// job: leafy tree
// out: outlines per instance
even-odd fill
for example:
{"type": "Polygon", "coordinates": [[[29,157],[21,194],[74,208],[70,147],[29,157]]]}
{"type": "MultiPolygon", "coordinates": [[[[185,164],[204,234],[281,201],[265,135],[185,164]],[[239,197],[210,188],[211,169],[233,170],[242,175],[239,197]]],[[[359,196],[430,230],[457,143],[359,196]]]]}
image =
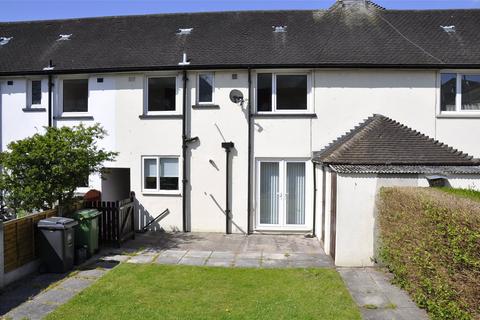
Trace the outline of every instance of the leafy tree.
{"type": "Polygon", "coordinates": [[[45,128],[45,134],[36,134],[28,138],[10,143],[7,151],[0,153],[0,163],[2,170],[0,177],[0,187],[3,191],[6,205],[16,212],[24,211],[29,212],[51,208],[56,204],[68,206],[72,202],[76,188],[83,185],[90,174],[101,172],[105,161],[113,161],[118,153],[105,151],[97,145],[97,141],[103,138],[107,134],[103,128],[97,124],[89,127],[83,125],[57,128],[51,127],[45,128]]]}

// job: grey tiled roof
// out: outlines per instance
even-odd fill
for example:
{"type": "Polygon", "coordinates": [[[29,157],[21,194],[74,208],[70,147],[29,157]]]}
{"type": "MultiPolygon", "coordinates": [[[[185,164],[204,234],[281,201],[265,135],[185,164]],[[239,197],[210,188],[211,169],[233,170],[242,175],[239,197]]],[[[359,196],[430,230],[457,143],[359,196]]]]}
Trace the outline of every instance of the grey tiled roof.
{"type": "Polygon", "coordinates": [[[480,166],[428,166],[416,165],[418,166],[410,165],[331,165],[331,167],[335,172],[342,173],[352,173],[375,174],[429,174],[433,175],[466,174],[480,174],[480,166]]]}
{"type": "Polygon", "coordinates": [[[265,67],[269,66],[342,67],[360,66],[367,67],[427,67],[436,68],[459,67],[480,67],[480,10],[385,10],[371,3],[367,8],[336,5],[327,10],[218,12],[214,13],[192,13],[110,17],[11,23],[0,23],[0,37],[13,37],[7,45],[0,45],[0,75],[31,73],[39,73],[52,59],[56,72],[138,70],[152,68],[177,69],[183,52],[187,53],[193,67],[265,67]],[[193,28],[190,35],[177,35],[178,28],[193,28]],[[287,26],[287,32],[274,33],[272,26],[287,26]],[[455,32],[447,33],[440,27],[455,25],[455,32]],[[72,34],[70,40],[57,41],[60,34],[72,34]]]}
{"type": "Polygon", "coordinates": [[[433,139],[423,134],[382,115],[376,114],[366,120],[351,131],[337,139],[321,151],[314,153],[313,160],[320,163],[331,164],[354,165],[432,165],[444,166],[473,165],[480,164],[479,160],[433,139]]]}

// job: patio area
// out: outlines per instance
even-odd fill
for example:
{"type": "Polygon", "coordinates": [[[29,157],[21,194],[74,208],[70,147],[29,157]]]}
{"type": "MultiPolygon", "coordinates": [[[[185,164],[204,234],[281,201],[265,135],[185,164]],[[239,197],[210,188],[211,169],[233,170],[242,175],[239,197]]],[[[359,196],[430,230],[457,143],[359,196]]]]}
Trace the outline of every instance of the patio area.
{"type": "Polygon", "coordinates": [[[203,266],[281,268],[288,267],[333,267],[333,261],[323,251],[317,239],[313,238],[307,238],[302,235],[253,235],[247,236],[234,234],[230,235],[211,233],[169,233],[152,232],[144,234],[138,234],[135,240],[127,242],[121,249],[104,249],[111,254],[107,254],[103,259],[134,263],[145,263],[174,264],[203,266]]]}

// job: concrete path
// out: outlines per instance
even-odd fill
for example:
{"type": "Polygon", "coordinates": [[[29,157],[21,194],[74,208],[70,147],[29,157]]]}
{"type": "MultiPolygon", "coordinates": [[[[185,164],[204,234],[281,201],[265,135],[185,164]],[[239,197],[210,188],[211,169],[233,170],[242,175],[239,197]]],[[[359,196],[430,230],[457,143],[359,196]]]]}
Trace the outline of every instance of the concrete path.
{"type": "Polygon", "coordinates": [[[28,319],[32,320],[41,319],[61,305],[67,302],[77,294],[94,283],[98,279],[119,263],[99,261],[87,266],[78,271],[73,272],[71,275],[65,274],[44,274],[33,276],[10,288],[0,296],[0,316],[5,315],[0,319],[28,319]]]}
{"type": "Polygon", "coordinates": [[[375,268],[338,268],[337,270],[342,277],[353,298],[359,307],[364,319],[369,320],[425,320],[429,319],[425,311],[421,309],[412,301],[407,293],[399,288],[391,284],[391,275],[383,272],[375,268]]]}

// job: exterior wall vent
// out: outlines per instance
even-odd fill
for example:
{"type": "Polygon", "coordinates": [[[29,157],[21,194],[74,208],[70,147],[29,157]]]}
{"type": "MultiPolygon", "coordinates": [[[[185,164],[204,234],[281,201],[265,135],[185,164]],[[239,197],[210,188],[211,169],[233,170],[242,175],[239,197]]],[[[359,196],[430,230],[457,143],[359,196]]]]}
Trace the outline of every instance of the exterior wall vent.
{"type": "Polygon", "coordinates": [[[449,26],[441,26],[442,29],[447,33],[455,33],[456,31],[456,27],[453,25],[449,26]]]}
{"type": "Polygon", "coordinates": [[[191,34],[191,33],[193,29],[194,28],[179,28],[177,32],[178,35],[187,35],[191,34]]]}
{"type": "Polygon", "coordinates": [[[70,40],[70,37],[73,35],[71,34],[60,34],[58,39],[56,40],[59,41],[63,41],[70,40]]]}
{"type": "Polygon", "coordinates": [[[277,33],[283,33],[287,32],[287,26],[272,26],[274,32],[277,33]]]}
{"type": "Polygon", "coordinates": [[[0,45],[3,45],[1,46],[8,44],[13,37],[0,37],[0,45]]]}

